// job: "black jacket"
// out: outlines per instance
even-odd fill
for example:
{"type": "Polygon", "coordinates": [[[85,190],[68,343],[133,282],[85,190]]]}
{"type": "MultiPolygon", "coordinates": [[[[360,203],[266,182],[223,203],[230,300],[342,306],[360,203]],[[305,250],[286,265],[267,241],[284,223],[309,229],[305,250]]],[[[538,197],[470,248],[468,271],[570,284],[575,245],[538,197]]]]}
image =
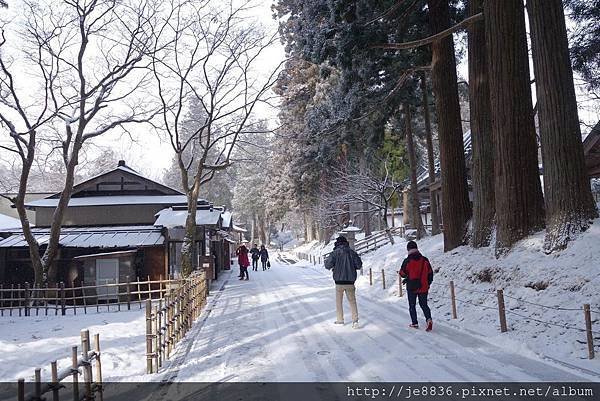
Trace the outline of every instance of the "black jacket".
{"type": "Polygon", "coordinates": [[[333,271],[333,278],[336,284],[353,284],[357,278],[357,273],[356,271],[362,268],[362,261],[358,254],[347,245],[349,244],[338,244],[325,260],[325,268],[333,271]]]}
{"type": "Polygon", "coordinates": [[[250,251],[253,260],[258,260],[260,252],[258,248],[254,247],[250,250],[250,251]]]}

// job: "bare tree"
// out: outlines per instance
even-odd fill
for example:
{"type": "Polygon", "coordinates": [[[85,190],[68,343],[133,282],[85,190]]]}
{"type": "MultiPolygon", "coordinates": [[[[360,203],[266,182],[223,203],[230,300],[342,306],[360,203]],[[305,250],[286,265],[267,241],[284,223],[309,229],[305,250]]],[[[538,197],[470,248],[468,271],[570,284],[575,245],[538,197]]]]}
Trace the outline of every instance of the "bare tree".
{"type": "Polygon", "coordinates": [[[216,171],[228,168],[232,163],[232,152],[241,136],[252,134],[256,129],[253,119],[258,105],[262,102],[268,102],[268,92],[275,82],[279,67],[262,79],[258,69],[264,52],[273,42],[276,36],[267,34],[248,14],[251,4],[247,2],[212,2],[207,0],[191,2],[173,0],[170,4],[170,9],[166,18],[154,28],[156,37],[164,39],[156,41],[157,49],[152,65],[158,96],[163,107],[162,120],[178,162],[182,185],[187,198],[188,213],[182,250],[182,273],[187,276],[193,269],[193,246],[196,235],[196,214],[200,188],[212,179],[216,171]],[[204,116],[184,140],[182,134],[182,119],[188,105],[191,101],[198,102],[204,116]]]}
{"type": "Polygon", "coordinates": [[[157,13],[152,1],[146,0],[116,1],[112,0],[28,1],[23,4],[26,19],[13,30],[9,25],[3,26],[0,44],[0,119],[4,133],[2,148],[12,153],[21,164],[18,194],[10,199],[18,212],[29,248],[36,285],[53,278],[63,216],[71,196],[80,153],[88,142],[114,129],[129,124],[149,121],[152,116],[137,94],[145,89],[148,79],[138,69],[151,46],[150,22],[157,13]],[[43,254],[26,215],[25,200],[31,167],[44,156],[39,152],[45,146],[59,152],[65,167],[64,185],[54,212],[47,246],[43,254]],[[39,85],[39,89],[32,90],[31,85],[39,85]],[[31,97],[32,91],[41,95],[31,97]]]}
{"type": "MultiPolygon", "coordinates": [[[[405,184],[395,178],[389,167],[387,160],[379,161],[380,169],[367,168],[363,169],[335,169],[329,183],[330,190],[324,191],[321,196],[318,214],[319,218],[325,225],[330,224],[348,213],[347,204],[360,204],[362,208],[354,213],[366,215],[380,214],[384,229],[388,230],[387,215],[393,198],[399,194],[405,184]]],[[[393,239],[390,233],[390,238],[393,244],[393,239]]]]}

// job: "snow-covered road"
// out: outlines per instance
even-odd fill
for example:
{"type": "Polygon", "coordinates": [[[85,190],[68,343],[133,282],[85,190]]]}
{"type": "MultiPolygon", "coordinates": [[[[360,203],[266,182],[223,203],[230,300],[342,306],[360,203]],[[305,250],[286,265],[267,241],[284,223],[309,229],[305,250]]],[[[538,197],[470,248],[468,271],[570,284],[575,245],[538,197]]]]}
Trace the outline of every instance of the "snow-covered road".
{"type": "MultiPolygon", "coordinates": [[[[235,270],[220,279],[220,289],[214,290],[202,318],[178,347],[176,353],[163,373],[153,377],[160,380],[216,382],[229,381],[515,381],[578,381],[591,379],[575,371],[495,346],[482,338],[459,330],[436,320],[433,333],[407,328],[409,320],[405,298],[393,303],[378,301],[365,292],[357,291],[361,328],[355,331],[347,324],[343,326],[334,325],[335,316],[334,285],[329,275],[304,263],[294,264],[278,256],[269,271],[250,272],[250,281],[238,281],[235,270]]],[[[348,306],[345,302],[345,311],[349,318],[348,306]]]]}

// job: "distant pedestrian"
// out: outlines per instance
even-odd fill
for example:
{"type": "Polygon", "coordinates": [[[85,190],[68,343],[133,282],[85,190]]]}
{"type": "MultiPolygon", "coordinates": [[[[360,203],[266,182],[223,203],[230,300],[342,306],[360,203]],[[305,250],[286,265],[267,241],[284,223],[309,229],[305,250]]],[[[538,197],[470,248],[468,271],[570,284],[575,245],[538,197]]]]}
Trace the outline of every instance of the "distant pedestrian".
{"type": "Polygon", "coordinates": [[[240,280],[244,280],[249,280],[249,277],[247,269],[250,265],[248,257],[248,250],[244,243],[236,250],[236,254],[238,257],[238,261],[240,268],[240,280]]]}
{"type": "Polygon", "coordinates": [[[269,255],[267,250],[264,245],[261,245],[260,252],[259,250],[260,258],[261,262],[263,271],[265,271],[267,268],[267,264],[269,263],[270,266],[270,263],[268,261],[269,259],[269,255]]]}
{"type": "Polygon", "coordinates": [[[325,260],[325,266],[328,270],[332,270],[332,274],[336,285],[336,310],[337,320],[333,323],[338,324],[344,324],[343,307],[343,294],[345,293],[350,305],[352,316],[352,328],[358,328],[358,312],[354,284],[357,278],[357,270],[362,269],[362,261],[356,252],[349,247],[349,243],[345,237],[341,236],[336,239],[333,250],[325,260]]]}
{"type": "Polygon", "coordinates": [[[433,271],[428,259],[419,252],[416,242],[410,240],[407,244],[408,257],[404,259],[399,273],[406,285],[411,321],[409,327],[417,329],[419,328],[416,309],[417,298],[427,323],[426,331],[431,331],[433,324],[430,309],[427,304],[429,287],[433,279],[433,271]]]}
{"type": "Polygon", "coordinates": [[[257,244],[254,244],[253,248],[250,250],[252,262],[252,269],[253,271],[257,271],[258,267],[258,261],[260,257],[260,252],[258,248],[257,244]]]}

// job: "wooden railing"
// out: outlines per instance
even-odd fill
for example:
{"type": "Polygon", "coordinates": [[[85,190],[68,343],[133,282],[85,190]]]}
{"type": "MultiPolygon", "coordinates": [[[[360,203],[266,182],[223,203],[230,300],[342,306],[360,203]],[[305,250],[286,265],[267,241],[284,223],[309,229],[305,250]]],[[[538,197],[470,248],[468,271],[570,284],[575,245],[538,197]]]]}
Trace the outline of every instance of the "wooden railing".
{"type": "Polygon", "coordinates": [[[89,309],[97,312],[115,310],[119,311],[123,308],[130,310],[132,305],[137,304],[141,310],[144,300],[153,300],[162,299],[172,286],[177,286],[180,280],[170,279],[149,280],[142,281],[138,277],[136,281],[130,281],[128,276],[125,282],[90,286],[66,287],[62,282],[56,287],[30,287],[29,282],[22,285],[11,285],[10,288],[0,285],[0,316],[8,315],[29,316],[34,315],[65,315],[69,312],[75,314],[83,312],[85,315],[89,309]]]}
{"type": "Polygon", "coordinates": [[[205,304],[208,294],[208,288],[205,273],[199,273],[179,282],[179,286],[170,288],[164,299],[159,300],[157,305],[152,306],[152,301],[148,299],[146,303],[146,349],[147,373],[156,373],[163,364],[164,360],[169,358],[177,343],[182,339],[191,328],[193,323],[200,315],[201,310],[205,304]]]}
{"type": "Polygon", "coordinates": [[[79,355],[77,346],[71,347],[71,366],[58,371],[57,360],[51,361],[51,376],[50,380],[42,380],[40,368],[35,369],[35,377],[33,385],[33,391],[25,392],[25,379],[19,378],[17,384],[17,401],[36,401],[50,398],[42,397],[48,393],[52,393],[52,401],[58,401],[61,395],[66,395],[65,392],[71,393],[66,397],[73,400],[94,400],[98,394],[101,401],[102,398],[102,373],[100,355],[100,345],[99,334],[95,334],[94,339],[94,351],[90,350],[91,346],[89,333],[88,329],[81,332],[81,355],[79,355]],[[83,377],[83,390],[81,395],[79,384],[79,378],[83,377]],[[71,382],[66,386],[60,383],[71,377],[71,382]]]}

